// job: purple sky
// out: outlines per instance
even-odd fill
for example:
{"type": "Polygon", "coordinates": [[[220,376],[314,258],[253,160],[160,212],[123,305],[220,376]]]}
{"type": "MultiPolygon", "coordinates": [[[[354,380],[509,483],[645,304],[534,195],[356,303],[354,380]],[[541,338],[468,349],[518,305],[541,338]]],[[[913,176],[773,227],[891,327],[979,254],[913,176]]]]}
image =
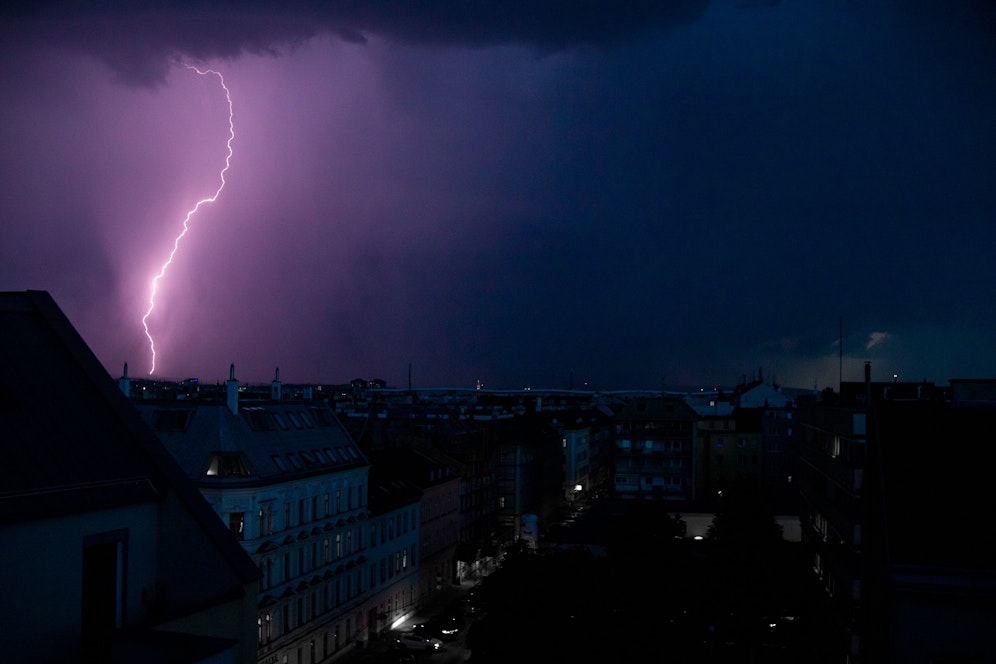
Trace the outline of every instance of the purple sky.
{"type": "Polygon", "coordinates": [[[872,0],[868,2],[705,0],[665,3],[667,10],[621,9],[619,2],[506,2],[291,2],[205,3],[179,13],[164,2],[108,3],[103,13],[33,2],[0,11],[0,290],[48,290],[112,375],[145,376],[152,362],[142,323],[152,285],[190,208],[217,189],[226,154],[227,104],[217,78],[193,73],[182,62],[220,71],[231,93],[235,136],[226,184],[217,200],[201,207],[161,283],[149,325],[157,350],[156,376],[224,380],[231,362],[242,381],[266,382],[279,366],[283,381],[328,383],[378,377],[395,386],[421,386],[560,387],[647,387],[728,385],[757,373],[794,387],[835,386],[839,375],[839,323],[843,318],[844,380],[859,380],[866,359],[877,381],[996,377],[996,22],[986,3],[957,0],[872,0]]]}

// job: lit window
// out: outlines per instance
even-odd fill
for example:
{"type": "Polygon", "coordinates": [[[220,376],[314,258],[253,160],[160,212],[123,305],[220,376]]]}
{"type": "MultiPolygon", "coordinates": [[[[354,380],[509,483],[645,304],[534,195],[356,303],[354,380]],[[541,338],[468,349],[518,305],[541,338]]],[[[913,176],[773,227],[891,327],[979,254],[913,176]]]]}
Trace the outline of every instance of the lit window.
{"type": "Polygon", "coordinates": [[[250,475],[247,462],[242,453],[215,453],[211,458],[208,469],[206,474],[210,476],[231,477],[244,477],[250,475]]]}
{"type": "Polygon", "coordinates": [[[229,525],[230,531],[239,541],[244,539],[244,512],[231,512],[229,515],[229,525]]]}

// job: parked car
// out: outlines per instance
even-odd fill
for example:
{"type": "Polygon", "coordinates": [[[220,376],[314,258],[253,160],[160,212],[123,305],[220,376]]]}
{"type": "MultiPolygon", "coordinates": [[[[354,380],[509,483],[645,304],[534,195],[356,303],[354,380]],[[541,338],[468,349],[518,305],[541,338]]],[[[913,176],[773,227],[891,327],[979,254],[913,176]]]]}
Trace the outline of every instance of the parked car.
{"type": "Polygon", "coordinates": [[[410,650],[435,651],[442,649],[443,643],[440,639],[427,636],[427,635],[415,632],[406,632],[398,635],[396,639],[396,646],[400,648],[405,648],[410,650]]]}
{"type": "Polygon", "coordinates": [[[445,611],[444,612],[432,617],[425,623],[414,626],[414,631],[446,641],[456,639],[461,631],[465,627],[465,622],[462,614],[457,612],[445,611]]]}

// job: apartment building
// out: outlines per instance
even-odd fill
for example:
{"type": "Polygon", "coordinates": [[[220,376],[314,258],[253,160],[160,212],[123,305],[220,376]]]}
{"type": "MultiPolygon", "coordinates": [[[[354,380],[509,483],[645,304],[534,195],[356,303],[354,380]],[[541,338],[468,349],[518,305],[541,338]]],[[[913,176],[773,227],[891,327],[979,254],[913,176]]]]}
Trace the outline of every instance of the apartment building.
{"type": "Polygon", "coordinates": [[[842,383],[840,394],[800,413],[803,436],[800,470],[802,539],[825,596],[824,630],[828,662],[860,663],[865,662],[992,662],[996,657],[990,630],[996,619],[996,537],[986,525],[991,517],[986,491],[990,471],[971,454],[996,414],[996,381],[951,381],[950,389],[937,388],[931,383],[872,382],[867,364],[865,382],[842,383]]]}
{"type": "Polygon", "coordinates": [[[4,444],[0,470],[0,583],[7,612],[0,635],[0,652],[13,661],[48,662],[174,662],[180,664],[227,662],[250,664],[256,661],[255,619],[258,600],[259,571],[147,425],[141,419],[47,292],[0,293],[0,434],[4,444]]]}
{"type": "MultiPolygon", "coordinates": [[[[233,364],[222,392],[203,388],[176,401],[145,398],[132,402],[229,530],[230,536],[250,555],[262,574],[255,620],[259,663],[298,664],[327,661],[345,652],[379,627],[370,620],[384,612],[381,598],[371,594],[382,581],[379,568],[385,557],[399,554],[397,541],[401,531],[372,523],[369,502],[369,462],[325,402],[308,398],[307,390],[300,399],[284,399],[278,370],[268,395],[252,398],[237,381],[233,364]]],[[[405,571],[411,569],[412,558],[405,558],[405,571]]]]}
{"type": "Polygon", "coordinates": [[[417,488],[420,493],[419,501],[418,584],[418,602],[423,605],[430,605],[458,582],[456,552],[459,535],[459,517],[460,479],[442,456],[430,449],[395,449],[370,455],[372,466],[371,483],[377,475],[383,477],[386,484],[398,482],[417,488]]]}
{"type": "Polygon", "coordinates": [[[617,498],[685,501],[698,499],[696,456],[695,448],[697,441],[696,412],[678,395],[664,395],[657,397],[637,397],[627,404],[616,414],[613,462],[614,466],[613,493],[617,498]]]}

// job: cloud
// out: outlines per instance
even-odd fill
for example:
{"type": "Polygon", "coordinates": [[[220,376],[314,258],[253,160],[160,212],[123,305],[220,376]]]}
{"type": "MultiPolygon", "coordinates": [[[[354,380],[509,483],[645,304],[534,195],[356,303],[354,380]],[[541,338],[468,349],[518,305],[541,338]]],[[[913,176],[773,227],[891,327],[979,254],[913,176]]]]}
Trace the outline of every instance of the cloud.
{"type": "Polygon", "coordinates": [[[872,332],[869,337],[865,345],[865,350],[870,350],[886,343],[891,340],[891,335],[886,332],[872,332]]]}
{"type": "Polygon", "coordinates": [[[153,87],[164,83],[171,56],[177,54],[201,60],[235,57],[244,53],[283,53],[322,32],[351,43],[365,43],[368,34],[413,44],[474,47],[516,43],[548,53],[582,46],[607,46],[634,35],[664,29],[696,20],[707,8],[710,0],[671,0],[667,2],[550,0],[546,2],[487,0],[414,0],[403,3],[380,0],[364,2],[326,2],[303,0],[283,2],[195,2],[178,5],[164,1],[130,2],[124,0],[106,3],[15,3],[0,10],[4,39],[40,38],[96,57],[110,66],[125,85],[153,87]]]}

